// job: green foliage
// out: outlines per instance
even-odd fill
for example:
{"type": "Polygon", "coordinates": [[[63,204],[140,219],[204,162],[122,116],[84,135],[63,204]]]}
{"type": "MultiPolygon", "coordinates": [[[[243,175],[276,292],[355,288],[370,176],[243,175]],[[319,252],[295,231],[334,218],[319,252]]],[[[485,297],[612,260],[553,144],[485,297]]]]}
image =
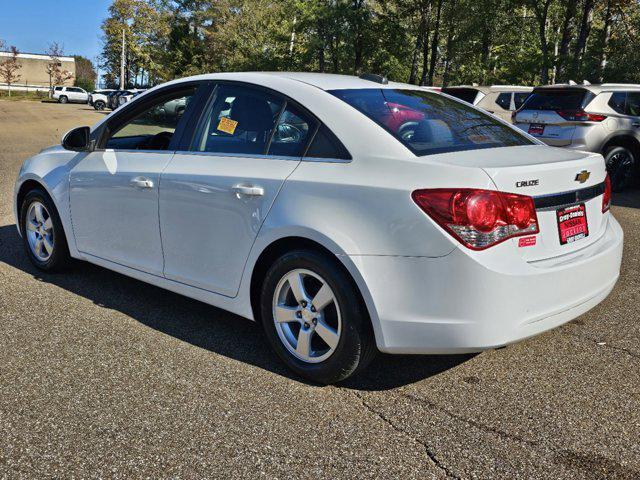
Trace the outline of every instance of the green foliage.
{"type": "Polygon", "coordinates": [[[97,77],[97,75],[90,60],[81,56],[74,56],[76,67],[76,73],[74,83],[74,85],[84,89],[90,92],[95,90],[95,84],[97,77]]]}
{"type": "Polygon", "coordinates": [[[640,46],[640,5],[636,0],[228,0],[114,0],[102,28],[104,32],[102,62],[107,83],[117,84],[119,80],[122,33],[124,29],[126,48],[125,85],[132,86],[155,83],[193,74],[216,71],[265,70],[298,70],[353,74],[376,71],[398,81],[429,82],[432,77],[434,84],[505,83],[528,84],[572,80],[640,82],[640,58],[636,53],[640,46]]]}

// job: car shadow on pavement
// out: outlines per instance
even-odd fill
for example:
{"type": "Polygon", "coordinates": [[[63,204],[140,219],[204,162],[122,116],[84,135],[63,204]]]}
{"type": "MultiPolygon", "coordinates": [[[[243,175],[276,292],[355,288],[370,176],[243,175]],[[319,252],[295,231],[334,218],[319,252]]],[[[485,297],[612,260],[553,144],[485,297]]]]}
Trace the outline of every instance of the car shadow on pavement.
{"type": "MultiPolygon", "coordinates": [[[[258,324],[228,312],[85,262],[78,262],[65,273],[49,275],[38,270],[28,261],[15,225],[0,226],[0,262],[25,272],[40,281],[55,285],[74,294],[88,299],[98,306],[118,311],[151,328],[190,344],[304,383],[309,383],[288,370],[270,349],[258,324]]],[[[363,390],[387,390],[423,380],[461,364],[474,355],[436,356],[400,356],[380,354],[366,370],[356,377],[343,382],[342,387],[363,390]]]]}
{"type": "Polygon", "coordinates": [[[621,192],[614,193],[612,197],[612,205],[617,206],[632,208],[640,208],[640,187],[636,186],[631,187],[627,187],[621,192]]]}

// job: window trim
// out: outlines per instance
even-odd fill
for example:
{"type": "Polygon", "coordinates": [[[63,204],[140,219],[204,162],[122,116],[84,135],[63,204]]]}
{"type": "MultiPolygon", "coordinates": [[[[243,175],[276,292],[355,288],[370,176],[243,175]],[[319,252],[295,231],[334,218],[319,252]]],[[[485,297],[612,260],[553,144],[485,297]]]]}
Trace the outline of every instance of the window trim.
{"type": "Polygon", "coordinates": [[[300,103],[281,92],[259,84],[244,81],[230,80],[211,80],[212,88],[207,99],[200,110],[195,127],[191,131],[191,139],[183,145],[185,149],[180,153],[206,154],[210,156],[253,158],[304,161],[323,161],[327,163],[347,163],[352,161],[352,155],[330,128],[325,124],[310,110],[300,103]],[[279,123],[281,117],[287,106],[291,105],[309,118],[315,125],[313,132],[308,138],[300,156],[289,156],[267,154],[276,129],[272,133],[263,154],[242,154],[219,152],[203,152],[196,150],[198,134],[202,131],[206,122],[206,114],[215,102],[219,87],[224,85],[247,88],[264,92],[283,100],[283,105],[277,118],[275,125],[279,123]],[[349,160],[337,158],[309,159],[306,155],[321,126],[325,127],[334,141],[339,143],[349,157],[349,160]]]}

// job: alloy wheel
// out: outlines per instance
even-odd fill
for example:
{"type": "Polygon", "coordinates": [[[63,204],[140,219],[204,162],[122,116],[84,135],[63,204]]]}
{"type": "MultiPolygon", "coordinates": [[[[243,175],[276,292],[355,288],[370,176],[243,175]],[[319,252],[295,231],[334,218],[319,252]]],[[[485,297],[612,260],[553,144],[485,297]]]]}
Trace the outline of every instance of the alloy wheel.
{"type": "Polygon", "coordinates": [[[289,352],[299,360],[309,363],[318,363],[324,361],[332,355],[338,346],[342,330],[342,323],[339,306],[335,295],[328,283],[316,273],[306,269],[296,269],[283,276],[276,287],[273,300],[273,317],[277,333],[280,339],[289,352]]]}
{"type": "Polygon", "coordinates": [[[38,201],[34,201],[29,207],[25,220],[25,231],[30,249],[34,256],[40,261],[45,262],[49,260],[54,250],[54,240],[53,220],[45,205],[38,201]]]}

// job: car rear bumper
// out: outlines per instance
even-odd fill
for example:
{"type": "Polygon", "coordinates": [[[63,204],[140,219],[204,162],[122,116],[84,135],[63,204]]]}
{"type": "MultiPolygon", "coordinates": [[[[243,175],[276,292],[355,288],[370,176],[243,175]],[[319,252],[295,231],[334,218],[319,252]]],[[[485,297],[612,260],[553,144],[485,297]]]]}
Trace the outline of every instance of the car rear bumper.
{"type": "Polygon", "coordinates": [[[378,348],[386,353],[437,354],[475,352],[502,346],[525,339],[561,325],[588,311],[608,296],[618,279],[622,257],[623,233],[617,221],[610,214],[607,228],[599,240],[585,248],[556,258],[535,262],[492,259],[488,262],[481,262],[460,249],[440,258],[393,257],[360,257],[352,259],[358,266],[369,289],[376,313],[374,323],[378,348]]]}

